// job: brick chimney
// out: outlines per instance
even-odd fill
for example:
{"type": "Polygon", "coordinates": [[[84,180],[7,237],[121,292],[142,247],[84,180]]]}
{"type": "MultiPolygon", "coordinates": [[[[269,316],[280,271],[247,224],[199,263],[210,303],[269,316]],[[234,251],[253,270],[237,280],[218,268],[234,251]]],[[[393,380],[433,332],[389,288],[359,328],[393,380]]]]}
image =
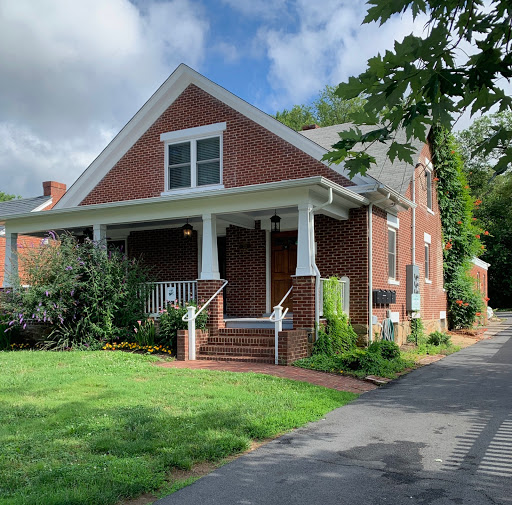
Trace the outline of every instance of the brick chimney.
{"type": "Polygon", "coordinates": [[[302,126],[302,131],[310,130],[315,129],[317,129],[321,127],[317,124],[308,124],[310,125],[306,125],[302,126]]]}
{"type": "Polygon", "coordinates": [[[54,207],[60,199],[66,192],[66,186],[65,184],[53,181],[44,181],[43,186],[44,196],[52,196],[52,204],[43,210],[48,210],[54,207]]]}

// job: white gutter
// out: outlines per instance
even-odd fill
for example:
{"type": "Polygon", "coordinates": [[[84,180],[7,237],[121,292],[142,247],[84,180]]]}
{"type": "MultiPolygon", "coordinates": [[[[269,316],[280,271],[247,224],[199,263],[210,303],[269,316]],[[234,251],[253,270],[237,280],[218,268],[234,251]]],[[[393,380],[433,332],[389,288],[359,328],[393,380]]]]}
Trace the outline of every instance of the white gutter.
{"type": "Polygon", "coordinates": [[[332,188],[329,188],[329,196],[326,202],[312,209],[309,214],[310,224],[310,242],[312,246],[311,266],[315,272],[316,281],[315,284],[315,342],[318,336],[319,317],[320,309],[319,311],[320,299],[320,289],[321,275],[316,263],[316,247],[314,225],[314,212],[322,209],[331,204],[333,200],[333,193],[332,188]]]}
{"type": "Polygon", "coordinates": [[[369,204],[368,209],[369,226],[368,227],[368,238],[369,242],[368,249],[368,290],[369,288],[368,301],[369,305],[368,312],[368,341],[370,344],[373,340],[372,330],[373,308],[373,260],[372,262],[373,248],[372,243],[373,237],[372,216],[372,212],[374,204],[377,204],[390,198],[390,192],[385,197],[369,204]]]}

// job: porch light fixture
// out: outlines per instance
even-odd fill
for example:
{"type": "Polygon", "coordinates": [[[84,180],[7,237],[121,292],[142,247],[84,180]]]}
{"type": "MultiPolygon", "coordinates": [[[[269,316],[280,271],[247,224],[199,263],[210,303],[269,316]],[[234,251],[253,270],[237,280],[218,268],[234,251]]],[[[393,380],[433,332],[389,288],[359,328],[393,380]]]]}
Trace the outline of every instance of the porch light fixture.
{"type": "Polygon", "coordinates": [[[186,238],[190,238],[192,235],[193,229],[192,225],[190,225],[187,217],[187,223],[182,227],[183,235],[186,238]]]}
{"type": "Polygon", "coordinates": [[[281,217],[277,215],[276,211],[275,209],[275,213],[270,219],[272,232],[280,232],[280,225],[281,217]]]}

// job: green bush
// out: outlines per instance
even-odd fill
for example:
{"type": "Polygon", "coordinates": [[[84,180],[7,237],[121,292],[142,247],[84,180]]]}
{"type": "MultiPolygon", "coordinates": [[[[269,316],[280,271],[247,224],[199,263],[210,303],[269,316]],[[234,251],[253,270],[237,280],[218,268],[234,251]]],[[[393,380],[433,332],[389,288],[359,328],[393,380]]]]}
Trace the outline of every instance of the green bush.
{"type": "Polygon", "coordinates": [[[149,271],[134,259],[130,259],[117,250],[108,251],[106,246],[87,239],[80,243],[75,236],[66,233],[58,237],[52,231],[49,240],[38,247],[27,251],[22,260],[24,275],[23,283],[30,285],[26,289],[21,286],[19,279],[12,279],[14,287],[8,294],[6,310],[10,318],[10,324],[24,328],[29,320],[51,324],[52,330],[44,346],[50,349],[87,348],[101,348],[101,343],[114,339],[124,339],[131,334],[138,320],[143,319],[146,293],[151,287],[147,285],[151,280],[149,271]]]}
{"type": "Polygon", "coordinates": [[[381,340],[379,341],[375,341],[370,344],[368,348],[368,352],[378,353],[383,359],[390,360],[400,357],[400,350],[399,346],[395,343],[391,341],[385,340],[381,340]]]}
{"type": "Polygon", "coordinates": [[[155,343],[155,339],[156,333],[154,320],[149,318],[143,321],[139,320],[137,321],[138,325],[134,327],[134,333],[132,339],[140,346],[153,346],[155,343]]]}
{"type": "Polygon", "coordinates": [[[430,334],[427,340],[427,344],[429,345],[438,346],[444,346],[448,347],[451,346],[451,338],[448,334],[438,331],[437,331],[430,334]]]}
{"type": "MultiPolygon", "coordinates": [[[[159,320],[158,342],[176,351],[176,342],[178,330],[184,330],[188,328],[188,323],[182,320],[183,316],[187,314],[187,307],[190,305],[196,306],[199,311],[200,307],[193,301],[191,301],[180,307],[178,304],[168,304],[166,308],[161,312],[159,320]]],[[[208,316],[207,310],[202,311],[196,319],[196,329],[205,330],[208,316]]]]}
{"type": "Polygon", "coordinates": [[[418,345],[425,342],[425,335],[423,322],[421,318],[413,318],[410,322],[411,333],[407,337],[407,342],[412,343],[418,345]]]}

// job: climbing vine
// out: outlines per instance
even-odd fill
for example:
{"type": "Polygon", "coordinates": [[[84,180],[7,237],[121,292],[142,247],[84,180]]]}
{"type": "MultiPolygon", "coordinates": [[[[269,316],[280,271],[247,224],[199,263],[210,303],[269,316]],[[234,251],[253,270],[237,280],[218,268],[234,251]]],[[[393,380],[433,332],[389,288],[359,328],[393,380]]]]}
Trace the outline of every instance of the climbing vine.
{"type": "Polygon", "coordinates": [[[480,240],[481,234],[486,233],[475,225],[476,219],[473,215],[473,211],[481,204],[480,200],[473,201],[463,169],[463,162],[453,135],[443,128],[438,127],[433,129],[434,164],[436,171],[437,191],[440,210],[444,244],[444,279],[448,302],[448,314],[449,324],[451,328],[471,327],[482,308],[482,298],[476,291],[473,280],[469,273],[471,266],[471,259],[481,254],[484,248],[480,240]]]}

